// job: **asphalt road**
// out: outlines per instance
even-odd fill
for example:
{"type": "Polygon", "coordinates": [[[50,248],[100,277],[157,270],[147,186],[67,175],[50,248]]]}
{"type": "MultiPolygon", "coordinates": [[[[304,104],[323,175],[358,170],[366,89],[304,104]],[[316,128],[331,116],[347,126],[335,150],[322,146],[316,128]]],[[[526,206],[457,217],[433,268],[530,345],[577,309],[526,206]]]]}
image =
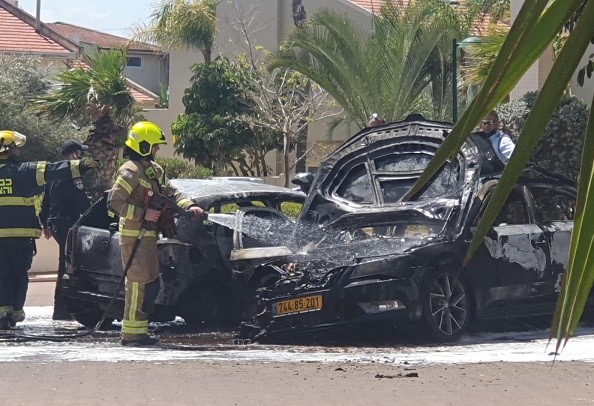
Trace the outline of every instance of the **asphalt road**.
{"type": "MultiPolygon", "coordinates": [[[[469,335],[459,342],[448,346],[438,346],[397,343],[391,346],[354,346],[236,345],[230,333],[191,334],[179,333],[175,322],[167,326],[155,326],[164,343],[161,348],[143,349],[119,347],[117,323],[112,330],[87,337],[59,343],[47,341],[0,342],[0,386],[3,390],[1,405],[97,405],[114,404],[147,405],[304,405],[451,405],[482,406],[486,405],[545,406],[594,404],[594,388],[590,378],[594,373],[594,327],[582,327],[553,365],[554,354],[546,347],[548,334],[545,329],[520,332],[480,333],[469,335]]],[[[37,278],[30,285],[26,306],[27,319],[17,331],[29,334],[77,332],[82,327],[75,322],[53,322],[51,318],[54,283],[37,278]]]]}
{"type": "MultiPolygon", "coordinates": [[[[553,345],[548,345],[548,332],[546,328],[511,329],[471,332],[458,342],[447,345],[434,345],[418,342],[415,337],[375,342],[364,341],[355,345],[346,344],[316,345],[269,345],[236,343],[234,331],[202,332],[188,332],[180,318],[170,323],[150,323],[154,333],[160,336],[162,343],[161,349],[132,349],[119,347],[119,323],[115,322],[111,330],[97,332],[90,336],[79,338],[66,342],[51,342],[21,343],[8,346],[0,346],[0,360],[17,362],[24,359],[33,359],[40,362],[71,361],[178,360],[211,360],[279,362],[351,362],[360,363],[373,362],[420,365],[495,362],[544,362],[553,360],[594,362],[594,325],[590,324],[580,328],[561,354],[555,357],[553,345]]],[[[53,322],[51,318],[54,282],[38,280],[30,283],[26,306],[27,320],[19,325],[18,333],[31,334],[69,334],[85,331],[77,322],[53,322]]]]}

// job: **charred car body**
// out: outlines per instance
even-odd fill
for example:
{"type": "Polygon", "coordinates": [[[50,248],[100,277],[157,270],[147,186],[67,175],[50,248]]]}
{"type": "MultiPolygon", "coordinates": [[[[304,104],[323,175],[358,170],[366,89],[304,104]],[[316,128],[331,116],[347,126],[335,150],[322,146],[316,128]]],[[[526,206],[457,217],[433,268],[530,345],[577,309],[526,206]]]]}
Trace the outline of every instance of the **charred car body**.
{"type": "MultiPolygon", "coordinates": [[[[232,281],[229,257],[233,244],[233,234],[232,229],[209,221],[200,223],[190,218],[180,218],[177,222],[177,236],[173,239],[159,239],[158,246],[160,269],[160,288],[152,320],[169,320],[178,315],[183,317],[188,324],[205,323],[209,324],[235,322],[243,310],[253,304],[253,292],[248,283],[240,286],[232,281]]],[[[63,293],[67,299],[69,313],[73,314],[76,320],[87,326],[93,326],[99,321],[116,291],[123,272],[119,243],[118,218],[108,215],[105,197],[95,203],[70,230],[67,245],[68,264],[63,293]]],[[[288,189],[254,182],[227,180],[180,180],[171,181],[183,193],[214,217],[214,213],[233,212],[243,207],[266,207],[297,216],[306,196],[288,189]]],[[[107,314],[108,319],[120,319],[123,313],[124,295],[122,286],[107,314]]],[[[233,216],[229,214],[229,220],[233,222],[233,216]]]]}
{"type": "Polygon", "coordinates": [[[429,121],[414,115],[405,121],[363,130],[330,155],[321,165],[294,230],[292,243],[285,247],[267,249],[268,257],[253,255],[253,250],[242,245],[242,235],[236,230],[236,244],[232,256],[237,272],[262,272],[262,268],[275,269],[282,277],[274,284],[259,290],[260,314],[242,327],[243,337],[264,339],[295,332],[376,321],[384,323],[404,319],[422,323],[435,340],[448,341],[460,337],[475,318],[490,319],[552,314],[567,260],[577,188],[570,181],[536,168],[528,168],[523,173],[480,248],[466,268],[461,266],[468,244],[497,183],[501,166],[493,152],[478,134],[471,135],[455,158],[448,162],[418,195],[405,203],[401,199],[418,178],[451,129],[451,124],[429,121]]]}

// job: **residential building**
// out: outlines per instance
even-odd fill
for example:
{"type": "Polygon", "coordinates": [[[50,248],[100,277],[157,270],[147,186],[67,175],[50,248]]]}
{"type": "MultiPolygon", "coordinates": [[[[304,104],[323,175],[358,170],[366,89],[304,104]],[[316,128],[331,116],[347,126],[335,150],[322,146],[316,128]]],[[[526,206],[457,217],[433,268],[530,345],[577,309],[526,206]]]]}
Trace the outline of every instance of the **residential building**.
{"type": "MultiPolygon", "coordinates": [[[[40,57],[42,66],[48,68],[49,72],[56,74],[64,69],[84,63],[83,48],[81,44],[68,38],[41,21],[19,8],[14,1],[0,0],[0,53],[15,55],[28,55],[40,57]]],[[[129,85],[133,96],[142,108],[154,108],[159,100],[157,95],[140,85],[130,78],[129,85]]]]}
{"type": "Polygon", "coordinates": [[[138,85],[158,96],[162,86],[167,89],[169,83],[168,60],[168,54],[162,51],[159,47],[149,44],[135,41],[109,34],[63,22],[47,23],[49,28],[78,45],[85,52],[89,52],[113,49],[125,49],[127,54],[127,64],[124,70],[124,75],[138,85]]]}

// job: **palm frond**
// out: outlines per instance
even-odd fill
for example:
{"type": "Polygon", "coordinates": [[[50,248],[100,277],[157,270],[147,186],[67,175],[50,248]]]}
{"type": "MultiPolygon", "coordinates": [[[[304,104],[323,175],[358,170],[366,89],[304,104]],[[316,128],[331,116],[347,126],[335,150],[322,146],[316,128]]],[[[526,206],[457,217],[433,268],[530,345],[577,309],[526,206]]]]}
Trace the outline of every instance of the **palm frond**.
{"type": "MultiPolygon", "coordinates": [[[[292,30],[278,52],[267,59],[270,69],[281,67],[294,69],[305,75],[327,91],[344,110],[346,115],[361,127],[365,126],[371,113],[377,113],[389,121],[401,119],[411,112],[417,100],[434,80],[440,79],[439,88],[446,89],[442,81],[449,81],[450,75],[444,72],[437,74],[432,70],[436,67],[451,72],[451,50],[451,38],[464,35],[462,31],[463,24],[449,6],[438,0],[417,0],[404,7],[401,2],[389,1],[382,7],[381,15],[373,17],[373,31],[366,30],[343,16],[328,10],[320,11],[311,18],[304,27],[292,30]]],[[[444,98],[441,94],[439,104],[443,103],[444,98]]]]}

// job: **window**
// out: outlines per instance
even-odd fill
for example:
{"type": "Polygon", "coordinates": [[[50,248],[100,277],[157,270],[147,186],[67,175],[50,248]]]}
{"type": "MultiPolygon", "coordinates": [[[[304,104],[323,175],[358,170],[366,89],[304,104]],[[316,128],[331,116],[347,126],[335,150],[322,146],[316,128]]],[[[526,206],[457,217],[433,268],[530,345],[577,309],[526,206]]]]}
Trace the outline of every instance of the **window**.
{"type": "Polygon", "coordinates": [[[398,203],[407,191],[415,184],[416,178],[408,179],[380,180],[380,187],[382,194],[384,203],[398,203]]]}
{"type": "Polygon", "coordinates": [[[230,203],[222,204],[220,207],[220,213],[235,213],[239,208],[244,207],[266,207],[266,204],[261,201],[255,200],[250,201],[247,200],[243,201],[238,201],[230,203]]]}
{"type": "Polygon", "coordinates": [[[522,195],[518,190],[513,190],[504,205],[501,209],[494,223],[494,226],[505,224],[507,225],[522,224],[529,224],[526,208],[525,201],[522,195]]]}
{"type": "Polygon", "coordinates": [[[360,164],[349,171],[349,172],[335,192],[338,196],[349,201],[356,203],[370,204],[374,202],[373,192],[369,175],[365,165],[364,164],[360,164]]]}
{"type": "Polygon", "coordinates": [[[303,205],[304,204],[300,202],[284,201],[286,202],[281,202],[280,207],[280,211],[288,217],[292,219],[296,219],[299,215],[302,209],[303,205]]]}
{"type": "Polygon", "coordinates": [[[531,190],[540,220],[543,223],[548,223],[554,221],[565,221],[574,220],[576,199],[572,196],[564,193],[560,191],[548,188],[534,187],[531,190]]]}
{"type": "Polygon", "coordinates": [[[414,172],[421,172],[428,164],[432,157],[427,154],[394,154],[375,159],[375,166],[377,171],[382,172],[403,172],[407,173],[414,172]]]}
{"type": "Polygon", "coordinates": [[[142,67],[142,58],[140,57],[127,57],[127,67],[139,68],[142,67]]]}
{"type": "MultiPolygon", "coordinates": [[[[414,184],[433,156],[425,153],[400,153],[379,157],[374,160],[376,171],[379,175],[380,187],[384,204],[398,203],[403,196],[407,193],[414,184]]],[[[426,188],[420,195],[417,200],[423,200],[442,195],[455,189],[458,185],[459,173],[459,165],[457,161],[454,161],[445,165],[443,170],[437,176],[426,188]]]]}

